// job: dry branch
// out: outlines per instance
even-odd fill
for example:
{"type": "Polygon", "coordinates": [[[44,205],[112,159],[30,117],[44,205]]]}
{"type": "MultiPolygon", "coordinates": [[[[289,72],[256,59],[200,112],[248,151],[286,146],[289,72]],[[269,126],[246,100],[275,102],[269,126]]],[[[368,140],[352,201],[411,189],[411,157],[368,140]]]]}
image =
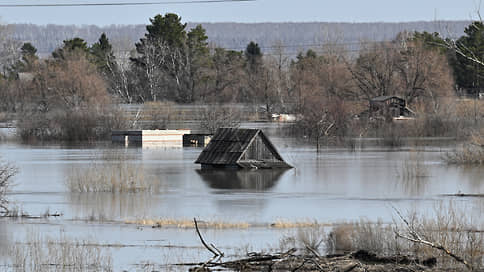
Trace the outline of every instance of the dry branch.
{"type": "Polygon", "coordinates": [[[400,218],[405,224],[409,233],[410,237],[402,234],[395,230],[395,235],[400,238],[402,238],[412,242],[422,244],[442,251],[446,254],[451,257],[458,262],[464,264],[468,270],[473,270],[472,265],[468,263],[465,259],[457,255],[444,246],[440,244],[423,239],[421,236],[402,215],[399,210],[392,206],[392,207],[400,218]]]}
{"type": "Polygon", "coordinates": [[[224,257],[224,253],[219,250],[212,244],[210,244],[211,246],[208,245],[204,240],[199,230],[198,225],[196,218],[194,218],[194,222],[196,230],[201,242],[207,250],[209,250],[214,256],[209,262],[213,261],[212,259],[224,257]]]}

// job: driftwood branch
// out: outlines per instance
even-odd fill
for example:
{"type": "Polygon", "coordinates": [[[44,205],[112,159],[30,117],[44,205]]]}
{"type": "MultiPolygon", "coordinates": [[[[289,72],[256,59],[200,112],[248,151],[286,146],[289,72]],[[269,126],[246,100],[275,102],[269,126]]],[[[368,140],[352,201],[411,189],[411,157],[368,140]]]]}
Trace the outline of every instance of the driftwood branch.
{"type": "Polygon", "coordinates": [[[317,251],[312,248],[308,246],[306,246],[306,249],[312,253],[317,259],[320,259],[321,257],[317,251]]]}
{"type": "Polygon", "coordinates": [[[205,242],[199,230],[198,225],[196,218],[194,218],[194,222],[196,230],[201,242],[207,250],[208,250],[215,256],[209,262],[213,261],[213,259],[223,257],[224,255],[225,254],[218,249],[212,244],[210,244],[210,246],[205,242]]]}
{"type": "Polygon", "coordinates": [[[421,236],[413,227],[403,216],[398,209],[392,206],[395,211],[399,217],[405,224],[407,228],[408,232],[410,236],[403,235],[396,230],[394,231],[396,236],[400,238],[405,239],[412,242],[422,244],[429,247],[437,249],[444,252],[446,254],[451,257],[458,262],[464,264],[468,270],[473,270],[472,265],[468,263],[465,259],[457,255],[444,246],[438,243],[433,242],[423,239],[421,236]]]}

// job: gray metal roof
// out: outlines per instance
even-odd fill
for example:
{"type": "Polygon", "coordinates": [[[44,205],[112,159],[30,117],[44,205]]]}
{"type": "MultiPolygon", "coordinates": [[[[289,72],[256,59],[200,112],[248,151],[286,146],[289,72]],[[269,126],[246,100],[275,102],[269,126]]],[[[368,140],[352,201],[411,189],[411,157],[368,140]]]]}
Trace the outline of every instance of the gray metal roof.
{"type": "MultiPolygon", "coordinates": [[[[268,149],[272,152],[275,157],[288,167],[291,167],[285,163],[282,158],[268,138],[263,133],[260,129],[223,128],[219,128],[205,149],[201,153],[195,163],[218,165],[237,165],[244,168],[250,168],[245,165],[239,163],[239,160],[250,145],[255,137],[260,135],[268,149]]],[[[276,167],[277,163],[274,162],[270,163],[266,163],[268,168],[271,167],[276,167]]]]}

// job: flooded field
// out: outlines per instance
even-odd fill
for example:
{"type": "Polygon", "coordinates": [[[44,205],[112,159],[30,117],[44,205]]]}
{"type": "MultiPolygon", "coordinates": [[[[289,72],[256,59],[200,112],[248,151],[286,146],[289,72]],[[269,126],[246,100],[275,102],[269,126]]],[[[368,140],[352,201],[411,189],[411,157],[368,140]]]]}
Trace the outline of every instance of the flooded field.
{"type": "Polygon", "coordinates": [[[355,149],[325,147],[317,154],[313,146],[298,143],[295,139],[277,137],[277,128],[267,128],[269,135],[283,156],[295,168],[285,171],[202,171],[194,162],[203,148],[143,148],[115,146],[108,143],[99,143],[93,146],[25,145],[12,142],[0,142],[0,153],[3,159],[17,165],[19,171],[9,197],[11,204],[33,218],[3,218],[0,222],[0,235],[5,267],[10,269],[7,249],[17,244],[26,243],[31,235],[47,235],[54,238],[63,237],[84,241],[94,247],[105,249],[111,256],[114,270],[143,271],[154,267],[162,270],[179,268],[166,265],[184,262],[200,262],[211,256],[201,245],[193,228],[184,226],[195,217],[200,221],[219,222],[218,226],[202,230],[205,238],[230,255],[278,247],[281,238],[295,229],[282,226],[298,223],[316,222],[327,225],[366,218],[390,223],[396,217],[392,205],[404,212],[416,211],[431,217],[439,207],[452,201],[453,205],[467,209],[478,219],[484,210],[483,198],[447,196],[454,194],[484,194],[484,169],[448,166],[442,162],[442,156],[453,147],[448,145],[406,146],[395,149],[382,148],[368,143],[355,149]],[[87,171],[93,165],[110,165],[120,158],[141,169],[144,177],[152,184],[152,190],[141,192],[71,192],[66,182],[74,171],[87,171]],[[418,177],[404,174],[417,162],[426,174],[418,177]],[[140,220],[161,220],[177,222],[153,228],[150,224],[142,225],[140,220]],[[62,215],[53,217],[42,217],[45,213],[62,215]]]}

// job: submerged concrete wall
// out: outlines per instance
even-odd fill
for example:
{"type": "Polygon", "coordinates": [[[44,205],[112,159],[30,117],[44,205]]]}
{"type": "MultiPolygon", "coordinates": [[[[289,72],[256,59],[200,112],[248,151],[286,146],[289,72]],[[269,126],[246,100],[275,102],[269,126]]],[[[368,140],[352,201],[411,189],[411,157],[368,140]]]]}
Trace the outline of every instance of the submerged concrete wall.
{"type": "Polygon", "coordinates": [[[184,134],[190,134],[191,130],[128,130],[124,131],[112,131],[112,143],[121,143],[127,145],[131,144],[138,145],[151,144],[156,143],[173,145],[178,146],[182,146],[184,134]]]}

